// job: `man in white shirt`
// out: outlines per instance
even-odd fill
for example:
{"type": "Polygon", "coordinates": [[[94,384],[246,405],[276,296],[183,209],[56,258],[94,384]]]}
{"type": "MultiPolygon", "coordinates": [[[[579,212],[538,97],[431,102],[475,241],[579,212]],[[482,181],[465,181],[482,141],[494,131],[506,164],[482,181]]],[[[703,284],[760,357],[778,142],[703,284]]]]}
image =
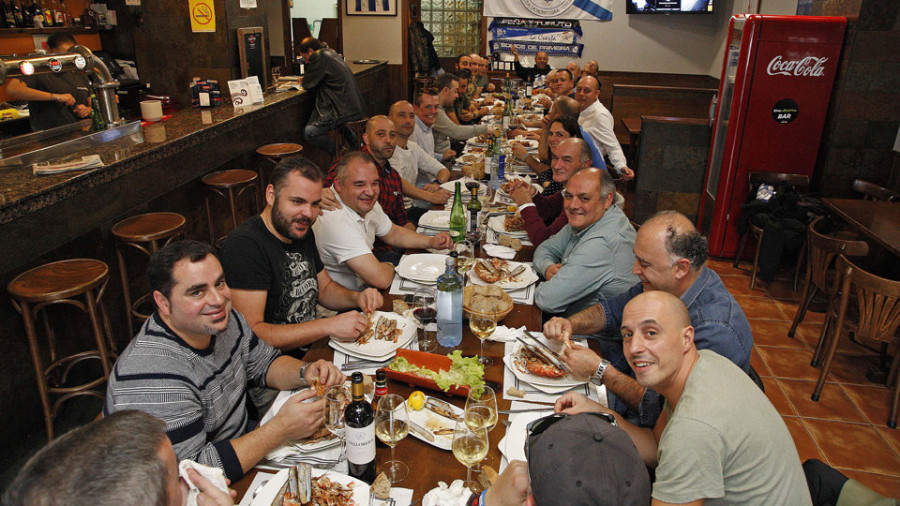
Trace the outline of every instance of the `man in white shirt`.
{"type": "Polygon", "coordinates": [[[410,186],[404,185],[404,205],[407,210],[407,218],[418,224],[418,219],[433,204],[445,204],[452,194],[439,186],[449,180],[450,172],[428,152],[409,139],[415,129],[416,117],[413,106],[404,99],[393,104],[389,111],[389,116],[395,127],[395,149],[390,159],[390,164],[410,186]]]}
{"type": "Polygon", "coordinates": [[[444,232],[428,237],[392,223],[377,201],[380,189],[378,172],[372,158],[361,152],[351,152],[344,156],[335,168],[334,191],[341,205],[337,210],[323,212],[313,227],[319,252],[326,270],[336,282],[345,287],[361,287],[368,286],[380,289],[388,289],[393,279],[394,267],[392,263],[379,261],[371,251],[376,236],[395,248],[438,249],[448,248],[453,244],[450,236],[444,232]]]}
{"type": "Polygon", "coordinates": [[[581,111],[578,121],[584,132],[591,136],[595,143],[609,159],[616,171],[620,173],[626,181],[634,178],[634,171],[627,167],[627,161],[614,131],[614,120],[612,115],[599,100],[600,88],[599,82],[594,76],[585,76],[579,80],[575,90],[575,98],[581,105],[581,111]]]}
{"type": "Polygon", "coordinates": [[[432,129],[437,117],[439,104],[437,94],[433,89],[426,89],[417,92],[414,101],[414,109],[416,116],[414,131],[410,139],[439,161],[446,161],[456,156],[456,152],[452,148],[440,153],[435,152],[435,142],[432,129]]]}

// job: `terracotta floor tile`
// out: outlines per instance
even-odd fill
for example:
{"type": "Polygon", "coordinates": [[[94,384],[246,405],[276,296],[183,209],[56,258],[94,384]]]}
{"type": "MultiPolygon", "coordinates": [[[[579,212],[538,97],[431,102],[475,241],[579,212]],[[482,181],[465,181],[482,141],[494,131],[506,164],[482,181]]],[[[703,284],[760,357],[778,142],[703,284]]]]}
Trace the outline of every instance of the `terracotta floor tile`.
{"type": "Polygon", "coordinates": [[[784,321],[753,319],[748,319],[750,324],[754,340],[754,344],[765,346],[808,349],[808,346],[804,340],[800,339],[793,339],[787,336],[790,327],[790,323],[784,321]]]}
{"type": "Polygon", "coordinates": [[[765,394],[779,413],[784,416],[796,416],[797,412],[793,407],[779,384],[779,380],[769,377],[763,377],[762,380],[765,387],[765,394]]]}
{"type": "Polygon", "coordinates": [[[826,462],[826,460],[818,446],[808,431],[801,419],[797,417],[784,416],[783,420],[791,434],[798,452],[801,462],[813,458],[826,462]]]}
{"type": "Polygon", "coordinates": [[[799,301],[803,288],[803,277],[801,276],[797,291],[793,291],[793,278],[789,279],[775,279],[765,290],[770,297],[795,302],[799,301]]]}
{"type": "Polygon", "coordinates": [[[875,428],[867,424],[858,424],[803,418],[804,423],[826,458],[829,464],[837,468],[852,469],[895,476],[900,476],[900,457],[888,446],[875,428]]]}
{"type": "Polygon", "coordinates": [[[751,365],[761,377],[770,377],[773,375],[770,369],[767,365],[763,359],[759,354],[755,346],[751,353],[751,365]]]}
{"type": "MultiPolygon", "coordinates": [[[[781,308],[787,318],[791,321],[795,318],[799,307],[799,300],[795,301],[782,299],[775,299],[776,304],[781,308]]],[[[813,309],[818,309],[811,304],[812,309],[809,309],[804,317],[802,323],[824,323],[825,317],[825,313],[812,310],[813,309]]]]}
{"type": "Polygon", "coordinates": [[[750,278],[745,276],[721,276],[723,283],[732,295],[743,295],[757,297],[766,297],[767,295],[766,291],[759,286],[752,290],[750,288],[750,278]]]}
{"type": "Polygon", "coordinates": [[[795,334],[795,338],[802,340],[812,349],[814,350],[821,335],[823,324],[821,323],[810,323],[804,322],[799,324],[795,334]]]}
{"type": "Polygon", "coordinates": [[[839,421],[866,423],[867,419],[846,393],[842,390],[840,385],[826,382],[818,402],[812,400],[811,396],[815,387],[815,382],[809,381],[780,379],[777,380],[793,407],[800,416],[807,418],[825,419],[839,421]]]}
{"type": "Polygon", "coordinates": [[[900,455],[900,429],[892,429],[886,426],[887,415],[885,413],[884,419],[879,419],[879,423],[876,424],[876,428],[882,436],[890,445],[893,450],[900,455]]]}
{"type": "Polygon", "coordinates": [[[854,479],[873,490],[887,497],[891,497],[895,498],[900,497],[900,477],[890,476],[853,470],[840,469],[841,472],[850,478],[854,479]]]}
{"type": "Polygon", "coordinates": [[[832,363],[827,381],[842,383],[850,383],[864,385],[878,385],[869,381],[866,376],[867,371],[871,368],[878,366],[879,362],[879,358],[874,355],[848,355],[836,353],[832,363]]]}
{"type": "Polygon", "coordinates": [[[749,284],[749,277],[748,272],[740,268],[736,268],[732,267],[733,259],[717,259],[711,258],[707,260],[706,265],[714,270],[720,277],[729,276],[742,276],[746,277],[749,284]]]}
{"type": "Polygon", "coordinates": [[[782,320],[788,320],[776,304],[776,301],[767,297],[760,297],[741,295],[733,295],[743,310],[747,318],[782,320]]]}
{"type": "Polygon", "coordinates": [[[792,379],[817,380],[819,375],[819,370],[809,365],[812,357],[812,351],[789,348],[778,348],[762,346],[756,346],[756,348],[770,370],[774,377],[792,379]]]}
{"type": "MultiPolygon", "coordinates": [[[[893,391],[882,386],[873,386],[846,384],[839,385],[844,391],[866,416],[873,425],[885,427],[890,413],[890,409],[893,391]]],[[[896,439],[897,445],[894,447],[900,455],[900,434],[896,439]]],[[[888,429],[886,429],[890,432],[898,432],[888,429]]]]}

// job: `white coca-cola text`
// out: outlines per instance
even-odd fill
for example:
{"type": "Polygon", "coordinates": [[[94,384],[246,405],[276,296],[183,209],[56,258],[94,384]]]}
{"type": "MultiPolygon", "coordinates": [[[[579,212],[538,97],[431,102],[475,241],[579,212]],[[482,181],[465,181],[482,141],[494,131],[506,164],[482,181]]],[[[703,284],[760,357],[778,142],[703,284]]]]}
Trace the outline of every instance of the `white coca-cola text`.
{"type": "Polygon", "coordinates": [[[808,56],[799,60],[784,61],[780,55],[775,57],[768,63],[767,72],[770,75],[779,75],[807,77],[820,77],[824,75],[824,63],[829,59],[826,57],[818,57],[808,56]]]}

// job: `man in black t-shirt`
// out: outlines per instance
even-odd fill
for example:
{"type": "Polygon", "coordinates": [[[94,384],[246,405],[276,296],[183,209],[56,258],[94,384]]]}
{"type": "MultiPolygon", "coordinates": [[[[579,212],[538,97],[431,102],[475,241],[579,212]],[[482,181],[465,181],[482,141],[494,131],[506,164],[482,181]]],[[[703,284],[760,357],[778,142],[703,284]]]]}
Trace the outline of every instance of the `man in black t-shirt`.
{"type": "Polygon", "coordinates": [[[314,341],[329,336],[348,341],[355,340],[369,325],[367,315],[354,310],[344,312],[332,318],[315,319],[317,302],[330,310],[360,309],[367,313],[374,311],[384,303],[381,294],[376,290],[351,291],[334,282],[324,268],[316,247],[312,226],[319,214],[323,175],[320,169],[305,158],[295,157],[283,161],[276,166],[266,189],[267,206],[260,215],[250,218],[229,234],[219,254],[232,295],[234,308],[242,313],[255,333],[266,342],[284,351],[307,348],[314,341]]]}

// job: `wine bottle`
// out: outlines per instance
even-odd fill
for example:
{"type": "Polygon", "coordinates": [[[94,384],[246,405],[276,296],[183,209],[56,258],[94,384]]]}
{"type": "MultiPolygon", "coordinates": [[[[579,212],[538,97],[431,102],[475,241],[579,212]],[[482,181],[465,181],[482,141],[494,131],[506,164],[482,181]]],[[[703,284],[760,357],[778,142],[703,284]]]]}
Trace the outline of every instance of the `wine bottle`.
{"type": "MultiPolygon", "coordinates": [[[[479,183],[473,182],[471,189],[472,196],[467,205],[470,220],[468,230],[467,238],[473,242],[477,241],[479,234],[478,235],[479,214],[482,209],[482,205],[478,197],[479,183]]],[[[467,183],[467,188],[469,187],[470,183],[467,183]]]]}
{"type": "MultiPolygon", "coordinates": [[[[386,371],[382,368],[376,369],[375,382],[375,388],[372,402],[373,410],[377,413],[379,400],[383,397],[388,394],[388,390],[386,380],[386,371]]],[[[386,448],[389,446],[380,439],[376,437],[376,447],[381,448],[386,448]]]]}
{"type": "Polygon", "coordinates": [[[445,273],[438,277],[436,302],[437,314],[437,340],[440,345],[446,347],[456,347],[461,343],[462,337],[463,297],[463,278],[457,273],[455,257],[449,256],[445,261],[445,273]]]}
{"type": "Polygon", "coordinates": [[[17,4],[15,0],[10,0],[11,8],[13,13],[14,19],[15,27],[20,28],[25,28],[24,8],[17,4]]]}
{"type": "Polygon", "coordinates": [[[354,372],[352,376],[352,402],[345,408],[346,455],[348,462],[348,471],[351,476],[372,485],[376,475],[376,467],[374,410],[371,404],[365,399],[362,373],[354,372]]]}
{"type": "Polygon", "coordinates": [[[500,145],[500,135],[494,138],[492,145],[490,154],[491,164],[491,172],[489,184],[492,190],[496,191],[500,186],[503,174],[501,173],[500,162],[500,156],[501,152],[500,145]]]}
{"type": "Polygon", "coordinates": [[[455,244],[465,240],[466,224],[466,220],[462,202],[461,189],[461,183],[456,181],[455,186],[454,200],[451,208],[449,228],[449,234],[455,244]]]}
{"type": "Polygon", "coordinates": [[[15,26],[13,18],[12,25],[10,23],[11,16],[11,12],[5,0],[0,0],[0,28],[10,28],[15,26]]]}
{"type": "Polygon", "coordinates": [[[54,20],[55,26],[65,26],[66,24],[65,16],[64,11],[61,4],[54,0],[53,4],[54,12],[54,20]]]}

